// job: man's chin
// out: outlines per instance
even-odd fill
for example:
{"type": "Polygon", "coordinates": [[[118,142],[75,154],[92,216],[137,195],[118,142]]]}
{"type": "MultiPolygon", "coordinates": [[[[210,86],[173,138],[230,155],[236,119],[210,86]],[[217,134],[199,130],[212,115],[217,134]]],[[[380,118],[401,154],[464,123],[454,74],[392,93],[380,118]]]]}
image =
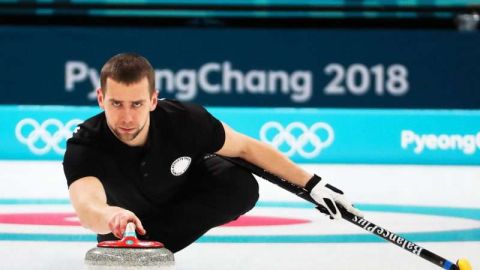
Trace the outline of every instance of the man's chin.
{"type": "Polygon", "coordinates": [[[124,142],[128,142],[132,141],[135,137],[132,135],[122,135],[124,136],[120,136],[119,139],[124,142]]]}
{"type": "Polygon", "coordinates": [[[130,133],[121,133],[117,131],[116,130],[115,134],[117,138],[123,142],[129,142],[135,139],[138,134],[139,133],[128,134],[130,133]]]}

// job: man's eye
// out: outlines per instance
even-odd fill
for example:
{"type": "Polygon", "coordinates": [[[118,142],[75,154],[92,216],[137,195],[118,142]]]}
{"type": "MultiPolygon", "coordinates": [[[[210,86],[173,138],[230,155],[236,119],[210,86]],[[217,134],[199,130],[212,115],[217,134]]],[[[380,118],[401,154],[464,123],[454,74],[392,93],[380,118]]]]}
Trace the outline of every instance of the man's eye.
{"type": "Polygon", "coordinates": [[[142,106],[142,103],[140,102],[136,103],[138,102],[134,103],[133,102],[133,107],[136,108],[138,108],[142,106]]]}
{"type": "Polygon", "coordinates": [[[112,104],[113,107],[118,107],[122,104],[119,102],[118,102],[113,101],[112,104]]]}

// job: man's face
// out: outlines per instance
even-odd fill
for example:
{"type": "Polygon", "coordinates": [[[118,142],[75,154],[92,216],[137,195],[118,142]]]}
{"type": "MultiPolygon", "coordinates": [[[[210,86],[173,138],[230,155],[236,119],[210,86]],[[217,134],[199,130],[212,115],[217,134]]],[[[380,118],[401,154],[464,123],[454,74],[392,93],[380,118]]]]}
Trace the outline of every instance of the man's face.
{"type": "Polygon", "coordinates": [[[105,112],[107,123],[109,127],[118,139],[127,144],[133,146],[143,145],[146,141],[148,133],[148,129],[150,121],[149,116],[150,111],[154,110],[157,104],[157,95],[156,91],[153,95],[149,95],[149,86],[147,78],[145,77],[138,82],[128,85],[117,82],[110,78],[107,78],[105,93],[104,95],[100,89],[97,90],[97,96],[99,105],[105,112]]]}

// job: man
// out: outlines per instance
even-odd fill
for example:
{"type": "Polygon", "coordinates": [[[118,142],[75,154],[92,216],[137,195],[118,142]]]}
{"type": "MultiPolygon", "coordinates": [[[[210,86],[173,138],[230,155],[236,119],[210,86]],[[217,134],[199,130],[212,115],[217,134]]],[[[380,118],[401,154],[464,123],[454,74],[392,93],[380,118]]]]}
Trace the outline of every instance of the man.
{"type": "Polygon", "coordinates": [[[134,222],[141,238],[163,242],[173,253],[189,245],[210,229],[236,219],[254,207],[258,197],[258,184],[251,174],[211,153],[231,157],[240,157],[310,191],[311,197],[328,209],[331,217],[338,219],[341,215],[334,201],[355,214],[361,215],[343,196],[341,191],[327,184],[325,180],[306,172],[270,146],[241,134],[215,118],[201,106],[168,100],[158,100],[153,67],[144,57],[134,54],[119,54],[108,60],[101,70],[101,86],[97,91],[98,102],[103,112],[85,121],[68,141],[63,164],[69,188],[70,199],[82,225],[98,234],[98,241],[111,240],[122,237],[127,222],[134,222]]]}

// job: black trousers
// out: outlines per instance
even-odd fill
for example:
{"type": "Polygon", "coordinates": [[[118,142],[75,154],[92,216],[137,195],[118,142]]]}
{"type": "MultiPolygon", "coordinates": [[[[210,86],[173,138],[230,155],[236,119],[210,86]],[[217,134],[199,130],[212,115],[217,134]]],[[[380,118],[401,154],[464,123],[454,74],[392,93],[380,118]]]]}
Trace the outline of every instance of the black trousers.
{"type": "MultiPolygon", "coordinates": [[[[157,241],[162,242],[171,252],[176,252],[188,246],[212,228],[227,223],[236,219],[253,208],[258,199],[258,184],[252,174],[237,166],[216,156],[210,156],[192,165],[188,187],[170,204],[161,208],[161,214],[152,218],[142,218],[142,224],[147,231],[147,235],[143,236],[139,235],[139,239],[157,241]]],[[[112,233],[105,235],[98,235],[97,241],[116,240],[112,233]]]]}

